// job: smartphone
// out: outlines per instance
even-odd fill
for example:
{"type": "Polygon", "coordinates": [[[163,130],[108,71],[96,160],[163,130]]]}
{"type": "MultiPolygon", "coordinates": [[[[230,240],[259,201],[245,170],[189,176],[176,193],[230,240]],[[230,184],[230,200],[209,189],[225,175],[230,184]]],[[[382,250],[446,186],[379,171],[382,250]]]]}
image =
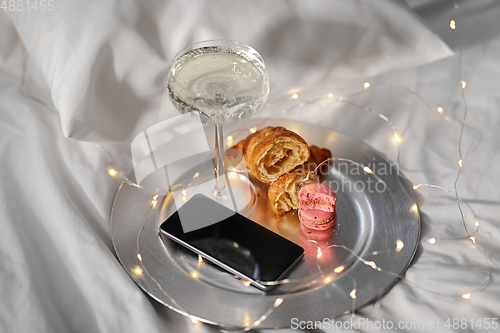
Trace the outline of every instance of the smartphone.
{"type": "Polygon", "coordinates": [[[254,286],[264,291],[270,291],[274,286],[265,283],[281,280],[304,258],[304,249],[298,245],[207,197],[201,194],[196,194],[177,211],[161,224],[160,232],[172,240],[184,246],[209,261],[235,275],[249,282],[254,286]],[[184,232],[183,226],[192,222],[196,222],[211,216],[223,216],[222,220],[213,224],[188,232],[184,232]]]}

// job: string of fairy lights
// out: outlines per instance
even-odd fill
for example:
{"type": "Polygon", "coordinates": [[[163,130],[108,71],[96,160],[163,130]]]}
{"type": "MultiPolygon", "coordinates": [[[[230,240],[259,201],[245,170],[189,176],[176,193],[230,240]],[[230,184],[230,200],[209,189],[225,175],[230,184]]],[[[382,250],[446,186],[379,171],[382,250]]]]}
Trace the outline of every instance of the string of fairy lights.
{"type": "MultiPolygon", "coordinates": [[[[315,243],[317,247],[317,259],[321,258],[324,251],[330,248],[338,248],[352,253],[357,260],[377,271],[386,273],[403,280],[409,285],[420,290],[441,296],[460,298],[468,301],[474,293],[485,288],[491,280],[491,266],[489,257],[486,251],[478,244],[477,235],[480,229],[480,224],[477,215],[471,206],[459,196],[458,185],[465,163],[462,151],[463,137],[468,111],[468,107],[465,92],[468,83],[462,78],[461,61],[462,52],[458,37],[455,33],[458,44],[458,69],[459,83],[464,110],[460,125],[460,131],[458,143],[458,170],[452,190],[447,189],[439,185],[423,183],[412,185],[415,192],[424,187],[441,191],[449,195],[453,195],[460,213],[461,221],[464,231],[464,237],[455,240],[469,240],[471,245],[482,252],[488,265],[488,270],[484,282],[477,286],[460,294],[450,294],[425,288],[420,285],[408,281],[403,275],[388,271],[378,266],[375,260],[368,260],[360,256],[354,251],[343,245],[332,244],[322,248],[316,240],[308,239],[310,243],[315,243]],[[473,231],[469,231],[462,205],[470,210],[475,228],[473,231]]],[[[290,100],[299,102],[286,110],[286,113],[305,104],[313,104],[325,100],[332,100],[336,102],[346,104],[372,114],[385,122],[390,129],[397,147],[397,163],[399,164],[403,136],[389,117],[373,108],[357,104],[348,98],[361,94],[377,85],[382,85],[390,88],[403,90],[417,97],[425,106],[430,111],[443,115],[445,121],[454,122],[446,113],[445,109],[441,106],[434,106],[427,102],[421,95],[407,87],[385,82],[365,82],[360,90],[348,95],[337,97],[331,92],[321,97],[308,101],[302,98],[298,93],[294,93],[289,96],[290,100]]],[[[140,251],[140,239],[142,231],[148,221],[152,211],[157,208],[158,203],[161,198],[158,194],[152,197],[150,212],[137,237],[137,258],[139,265],[134,268],[131,273],[137,276],[147,274],[158,286],[163,293],[175,304],[176,303],[156,280],[148,272],[143,263],[143,255],[140,251]]],[[[251,322],[242,323],[242,331],[247,331],[257,327],[271,315],[286,300],[285,296],[276,297],[269,308],[265,310],[261,316],[251,322]]],[[[334,267],[328,267],[331,273],[325,275],[320,271],[322,277],[318,282],[328,284],[334,283],[336,276],[345,272],[346,268],[342,265],[334,267]]],[[[378,181],[382,181],[372,169],[355,161],[334,157],[321,164],[342,160],[362,168],[366,174],[373,176],[378,181]]],[[[142,187],[131,181],[112,166],[108,171],[109,175],[113,177],[121,177],[129,186],[142,187]]],[[[370,253],[370,255],[376,255],[383,252],[392,251],[400,252],[406,245],[398,238],[393,249],[384,249],[370,253]]],[[[353,315],[356,308],[357,289],[355,280],[353,278],[353,288],[349,291],[348,296],[352,301],[352,309],[353,315]]],[[[454,0],[453,16],[449,23],[450,30],[456,31],[458,26],[455,11],[459,9],[458,3],[454,0]]],[[[190,318],[195,325],[201,321],[210,322],[205,319],[190,315],[189,312],[176,305],[179,310],[190,318]]],[[[432,246],[445,239],[435,236],[422,240],[432,246]]],[[[269,282],[266,284],[277,284],[300,283],[300,280],[285,279],[275,282],[269,282]]],[[[194,271],[189,273],[194,279],[200,279],[199,274],[194,271]]],[[[100,146],[96,145],[108,158],[111,165],[113,161],[100,146]]],[[[410,210],[418,216],[418,208],[415,204],[410,210]]],[[[233,137],[228,135],[227,140],[228,144],[233,144],[233,137]]],[[[252,127],[248,129],[250,133],[255,133],[258,127],[252,127]]],[[[202,265],[204,261],[199,255],[197,264],[202,265]]],[[[249,281],[241,281],[246,286],[250,286],[249,281]]]]}

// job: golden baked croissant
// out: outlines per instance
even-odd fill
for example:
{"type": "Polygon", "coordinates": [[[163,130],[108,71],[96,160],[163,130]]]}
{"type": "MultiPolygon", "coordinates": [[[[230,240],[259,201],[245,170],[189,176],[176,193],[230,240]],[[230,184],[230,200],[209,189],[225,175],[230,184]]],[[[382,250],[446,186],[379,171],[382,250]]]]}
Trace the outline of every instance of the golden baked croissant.
{"type": "Polygon", "coordinates": [[[328,149],[324,148],[320,148],[314,145],[312,145],[308,148],[310,148],[310,157],[308,161],[307,162],[315,166],[317,166],[324,161],[332,157],[331,153],[328,149]]]}
{"type": "Polygon", "coordinates": [[[245,139],[236,144],[233,148],[237,149],[243,152],[245,159],[245,163],[255,177],[259,180],[266,183],[271,183],[276,180],[282,175],[292,170],[307,161],[310,156],[310,152],[309,147],[304,139],[295,133],[282,127],[274,127],[268,126],[250,135],[245,139]]]}
{"type": "Polygon", "coordinates": [[[272,184],[268,190],[268,195],[273,211],[277,216],[281,216],[290,210],[299,208],[298,192],[301,187],[311,183],[315,183],[319,182],[319,177],[315,171],[315,168],[324,161],[332,157],[331,152],[327,149],[311,145],[310,147],[310,157],[307,162],[293,170],[281,176],[274,182],[272,184]]]}
{"type": "Polygon", "coordinates": [[[307,164],[307,163],[279,177],[276,181],[272,183],[268,190],[268,195],[273,211],[278,217],[293,209],[298,209],[299,206],[298,193],[301,187],[311,183],[315,183],[319,182],[318,176],[314,171],[314,166],[307,164]]]}

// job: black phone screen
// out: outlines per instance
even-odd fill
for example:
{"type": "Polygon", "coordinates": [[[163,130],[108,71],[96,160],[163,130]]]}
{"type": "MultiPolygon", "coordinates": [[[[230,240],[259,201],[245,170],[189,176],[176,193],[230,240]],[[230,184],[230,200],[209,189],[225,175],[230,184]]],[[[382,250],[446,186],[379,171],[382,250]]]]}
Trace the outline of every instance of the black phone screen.
{"type": "MultiPolygon", "coordinates": [[[[304,254],[303,248],[281,236],[201,194],[194,196],[164,222],[160,225],[160,231],[171,239],[187,247],[208,260],[250,281],[275,281],[280,279],[297,263],[301,260],[304,254]],[[223,216],[224,220],[189,232],[184,232],[183,225],[200,221],[214,215],[223,216]]],[[[257,284],[258,288],[266,290],[271,288],[257,284]]]]}

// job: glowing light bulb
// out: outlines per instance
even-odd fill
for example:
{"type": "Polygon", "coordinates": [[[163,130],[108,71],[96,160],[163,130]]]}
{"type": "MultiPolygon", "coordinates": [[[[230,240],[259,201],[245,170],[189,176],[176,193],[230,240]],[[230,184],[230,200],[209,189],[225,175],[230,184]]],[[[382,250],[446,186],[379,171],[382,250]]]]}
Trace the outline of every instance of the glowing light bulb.
{"type": "Polygon", "coordinates": [[[321,258],[322,256],[322,254],[321,249],[318,248],[317,254],[317,258],[321,258]]]}
{"type": "Polygon", "coordinates": [[[467,300],[470,299],[471,295],[471,293],[466,293],[468,294],[463,294],[462,297],[463,298],[467,300]]]}
{"type": "Polygon", "coordinates": [[[274,305],[276,307],[277,307],[283,303],[283,298],[280,297],[276,299],[274,305]]]}
{"type": "Polygon", "coordinates": [[[156,195],[153,197],[152,204],[153,208],[154,208],[156,207],[158,195],[156,195]]]}
{"type": "Polygon", "coordinates": [[[135,275],[140,276],[143,274],[143,271],[141,267],[137,266],[136,267],[132,269],[132,271],[135,275]]]}
{"type": "Polygon", "coordinates": [[[354,289],[349,293],[351,294],[349,294],[352,299],[356,299],[356,289],[354,289]]]}
{"type": "Polygon", "coordinates": [[[366,173],[372,174],[373,172],[371,169],[365,166],[363,169],[366,173]]]}
{"type": "Polygon", "coordinates": [[[198,176],[200,175],[199,172],[196,172],[193,177],[194,178],[200,177],[198,176]]]}
{"type": "Polygon", "coordinates": [[[437,112],[442,113],[443,113],[443,108],[442,107],[438,107],[437,110],[437,112]]]}
{"type": "Polygon", "coordinates": [[[429,239],[429,243],[432,244],[434,244],[438,241],[433,237],[429,239]]]}
{"type": "Polygon", "coordinates": [[[345,267],[344,266],[340,266],[334,269],[335,274],[336,273],[342,273],[340,272],[344,271],[345,267]]]}
{"type": "Polygon", "coordinates": [[[395,133],[394,136],[395,141],[398,143],[402,142],[401,141],[401,137],[397,134],[399,133],[395,133]]]}
{"type": "Polygon", "coordinates": [[[191,272],[191,276],[196,279],[199,277],[197,273],[198,272],[191,272]]]}
{"type": "Polygon", "coordinates": [[[370,87],[370,83],[369,82],[365,82],[363,85],[363,86],[365,90],[369,88],[370,87]]]}
{"type": "Polygon", "coordinates": [[[252,321],[252,317],[249,315],[251,314],[245,313],[244,316],[244,326],[248,328],[253,320],[252,321]]]}
{"type": "Polygon", "coordinates": [[[108,172],[111,176],[115,176],[119,173],[114,169],[109,169],[108,172]]]}
{"type": "Polygon", "coordinates": [[[459,160],[458,163],[460,167],[461,169],[463,165],[463,161],[461,160],[459,160]]]}
{"type": "Polygon", "coordinates": [[[203,262],[203,258],[199,255],[198,256],[198,263],[202,263],[203,262]]]}
{"type": "Polygon", "coordinates": [[[411,210],[416,216],[418,213],[418,207],[415,203],[411,208],[411,210]]]}
{"type": "Polygon", "coordinates": [[[244,281],[243,284],[248,287],[249,286],[251,285],[251,282],[249,281],[244,281]]]}
{"type": "Polygon", "coordinates": [[[334,97],[333,93],[328,93],[327,97],[329,98],[333,98],[334,97]]]}
{"type": "Polygon", "coordinates": [[[255,133],[257,131],[256,127],[253,127],[249,129],[251,133],[255,133]]]}
{"type": "Polygon", "coordinates": [[[291,97],[293,98],[291,99],[297,99],[298,98],[298,94],[294,93],[294,95],[293,93],[291,97]]]}
{"type": "Polygon", "coordinates": [[[399,252],[403,249],[404,245],[404,244],[401,240],[397,240],[397,242],[396,251],[399,252]]]}
{"type": "Polygon", "coordinates": [[[479,222],[476,218],[475,225],[477,228],[479,226],[479,222]]]}
{"type": "Polygon", "coordinates": [[[142,261],[142,257],[141,254],[138,253],[137,256],[138,260],[141,261],[142,261]]]}
{"type": "Polygon", "coordinates": [[[186,190],[182,190],[182,195],[185,196],[187,195],[187,191],[186,190]]]}
{"type": "Polygon", "coordinates": [[[462,80],[461,83],[462,89],[466,89],[465,88],[467,84],[466,82],[462,80]]]}
{"type": "Polygon", "coordinates": [[[233,140],[233,137],[232,136],[228,136],[227,139],[228,143],[229,142],[233,140]]]}
{"type": "Polygon", "coordinates": [[[326,284],[331,282],[332,281],[332,277],[327,277],[324,279],[324,283],[326,284]]]}
{"type": "Polygon", "coordinates": [[[372,261],[366,261],[365,264],[372,267],[374,269],[378,268],[377,267],[376,263],[372,261]]]}
{"type": "Polygon", "coordinates": [[[414,185],[413,188],[414,189],[416,190],[417,189],[422,185],[420,184],[416,185],[414,185]]]}
{"type": "Polygon", "coordinates": [[[195,324],[199,323],[199,321],[195,318],[191,318],[191,322],[195,324]]]}
{"type": "Polygon", "coordinates": [[[456,29],[456,24],[455,20],[451,20],[450,23],[450,27],[452,30],[456,29]]]}
{"type": "Polygon", "coordinates": [[[476,241],[474,236],[471,236],[469,237],[474,244],[476,244],[476,241]]]}

